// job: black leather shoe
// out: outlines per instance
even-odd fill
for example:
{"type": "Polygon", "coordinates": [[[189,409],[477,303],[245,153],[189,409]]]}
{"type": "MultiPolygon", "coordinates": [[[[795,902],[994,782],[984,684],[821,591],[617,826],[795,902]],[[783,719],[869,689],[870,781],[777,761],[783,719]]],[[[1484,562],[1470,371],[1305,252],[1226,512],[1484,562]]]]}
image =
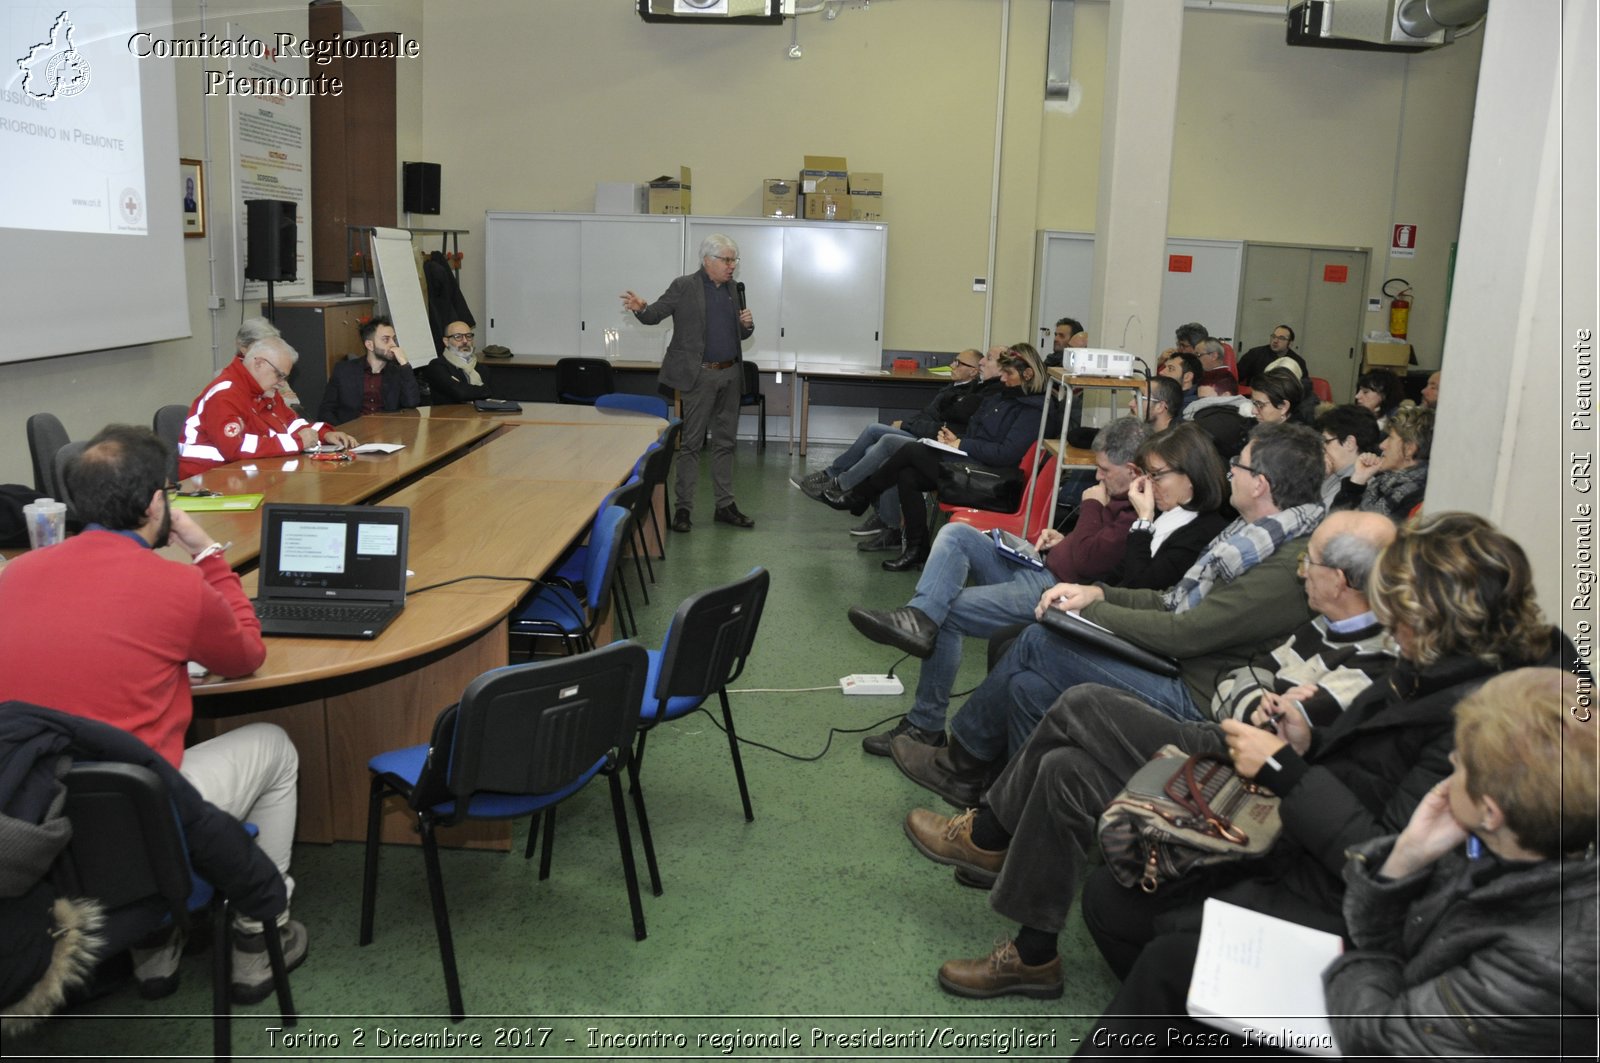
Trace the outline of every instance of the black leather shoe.
{"type": "Polygon", "coordinates": [[[997,766],[980,760],[967,753],[952,737],[944,749],[926,746],[903,735],[890,742],[891,757],[904,775],[958,808],[977,807],[989,781],[990,771],[997,766]]]}
{"type": "Polygon", "coordinates": [[[714,522],[723,523],[742,528],[752,528],[756,525],[754,520],[741,512],[734,503],[730,502],[729,504],[716,510],[714,514],[714,522]]]}
{"type": "Polygon", "coordinates": [[[830,488],[821,492],[819,499],[835,510],[847,511],[856,516],[862,515],[870,506],[872,501],[871,497],[855,489],[845,490],[830,488]]]}
{"type": "Polygon", "coordinates": [[[872,610],[853,605],[848,611],[848,619],[859,632],[872,641],[893,647],[922,659],[931,656],[939,630],[938,625],[919,609],[907,606],[889,610],[872,610]]]}
{"type": "Polygon", "coordinates": [[[692,524],[689,511],[686,509],[678,509],[670,525],[671,529],[675,532],[687,533],[691,530],[692,524]]]}
{"type": "Polygon", "coordinates": [[[863,552],[879,552],[890,551],[898,553],[903,549],[903,542],[901,532],[897,529],[885,529],[872,537],[863,539],[857,543],[857,550],[863,552]]]}
{"type": "Polygon", "coordinates": [[[906,537],[903,546],[903,552],[896,558],[881,562],[881,566],[885,571],[900,572],[922,567],[930,555],[931,547],[927,539],[919,541],[906,537]]]}
{"type": "Polygon", "coordinates": [[[903,717],[891,730],[866,737],[862,740],[862,748],[867,754],[883,757],[890,756],[890,743],[899,736],[905,735],[920,743],[935,747],[943,747],[946,743],[946,734],[942,731],[928,731],[911,724],[908,718],[903,717]]]}

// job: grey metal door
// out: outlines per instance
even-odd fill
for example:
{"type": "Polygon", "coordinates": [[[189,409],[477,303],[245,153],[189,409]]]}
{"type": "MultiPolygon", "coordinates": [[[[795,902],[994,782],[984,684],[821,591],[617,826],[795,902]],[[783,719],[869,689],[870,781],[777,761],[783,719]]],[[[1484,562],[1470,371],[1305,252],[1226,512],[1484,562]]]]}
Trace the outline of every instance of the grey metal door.
{"type": "Polygon", "coordinates": [[[1245,243],[1238,322],[1239,352],[1267,343],[1275,326],[1286,323],[1297,332],[1294,347],[1305,359],[1312,375],[1328,380],[1335,402],[1351,401],[1358,366],[1369,254],[1367,249],[1256,243],[1245,243]]]}

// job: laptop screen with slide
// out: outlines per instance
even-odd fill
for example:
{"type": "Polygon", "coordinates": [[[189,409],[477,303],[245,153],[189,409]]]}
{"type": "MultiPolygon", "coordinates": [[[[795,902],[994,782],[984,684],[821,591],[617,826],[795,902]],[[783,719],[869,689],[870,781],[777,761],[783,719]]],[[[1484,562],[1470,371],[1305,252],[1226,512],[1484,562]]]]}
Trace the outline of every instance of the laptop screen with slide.
{"type": "Polygon", "coordinates": [[[406,508],[353,505],[305,505],[270,503],[264,505],[257,613],[262,616],[264,633],[373,637],[404,607],[410,511],[406,508]],[[273,607],[284,603],[379,607],[388,611],[375,628],[370,618],[341,625],[335,616],[313,618],[318,626],[303,627],[304,614],[292,611],[281,619],[272,617],[273,607]]]}

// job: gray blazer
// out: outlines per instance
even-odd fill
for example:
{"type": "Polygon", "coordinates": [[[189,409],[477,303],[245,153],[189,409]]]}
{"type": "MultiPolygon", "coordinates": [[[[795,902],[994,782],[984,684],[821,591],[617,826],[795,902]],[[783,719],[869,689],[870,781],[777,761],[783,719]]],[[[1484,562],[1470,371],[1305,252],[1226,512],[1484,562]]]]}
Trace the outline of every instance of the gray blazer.
{"type": "MultiPolygon", "coordinates": [[[[706,318],[704,288],[706,274],[703,268],[693,273],[676,278],[658,300],[635,312],[636,319],[649,326],[671,316],[673,320],[673,333],[664,356],[658,379],[661,386],[684,390],[692,389],[698,378],[705,349],[706,318]]],[[[753,332],[753,328],[740,327],[740,339],[747,339],[753,332]]]]}

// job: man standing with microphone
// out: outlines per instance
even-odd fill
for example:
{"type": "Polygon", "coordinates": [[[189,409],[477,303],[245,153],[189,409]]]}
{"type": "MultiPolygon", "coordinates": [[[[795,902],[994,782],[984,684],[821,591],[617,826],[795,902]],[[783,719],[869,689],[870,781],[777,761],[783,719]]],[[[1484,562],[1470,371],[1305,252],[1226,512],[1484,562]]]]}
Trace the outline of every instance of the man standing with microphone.
{"type": "Polygon", "coordinates": [[[711,234],[700,245],[702,268],[674,280],[658,300],[650,304],[630,290],[621,295],[623,306],[646,326],[673,317],[673,333],[658,376],[659,385],[676,389],[681,395],[684,422],[676,478],[676,510],[670,527],[677,532],[690,532],[701,445],[709,433],[716,522],[752,529],[755,521],[738,510],[732,491],[732,461],[738,423],[742,382],[740,344],[754,332],[751,312],[744,305],[744,284],[731,281],[739,260],[737,245],[724,234],[711,234]]]}

